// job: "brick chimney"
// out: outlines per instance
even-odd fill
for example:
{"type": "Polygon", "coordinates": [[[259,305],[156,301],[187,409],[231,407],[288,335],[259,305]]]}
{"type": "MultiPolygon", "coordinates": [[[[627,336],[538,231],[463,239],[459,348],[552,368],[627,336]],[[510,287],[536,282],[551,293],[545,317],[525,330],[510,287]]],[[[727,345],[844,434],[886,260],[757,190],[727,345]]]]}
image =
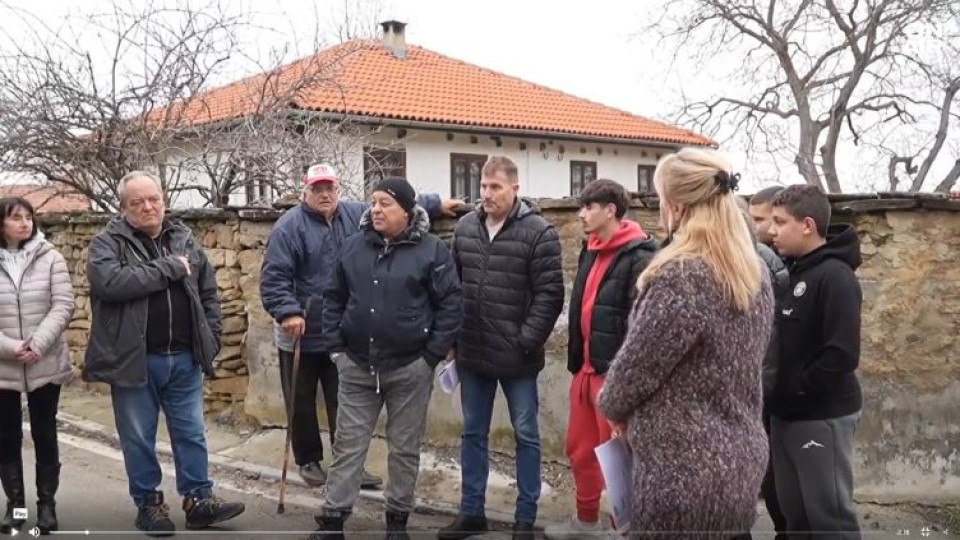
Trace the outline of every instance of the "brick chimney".
{"type": "Polygon", "coordinates": [[[382,40],[385,47],[393,53],[395,57],[402,59],[406,57],[405,29],[406,23],[394,20],[380,22],[383,30],[383,36],[382,40]]]}

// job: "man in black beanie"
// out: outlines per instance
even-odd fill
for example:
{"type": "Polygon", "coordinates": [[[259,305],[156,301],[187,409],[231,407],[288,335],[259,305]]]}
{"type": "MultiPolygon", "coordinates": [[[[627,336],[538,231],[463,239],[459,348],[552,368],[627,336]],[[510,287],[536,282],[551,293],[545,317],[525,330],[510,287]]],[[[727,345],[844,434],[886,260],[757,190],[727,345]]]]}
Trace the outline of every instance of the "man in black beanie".
{"type": "Polygon", "coordinates": [[[330,468],[317,533],[310,538],[333,540],[342,539],[344,520],[351,514],[361,487],[363,466],[375,425],[384,406],[387,411],[386,434],[389,451],[385,522],[389,540],[410,540],[405,528],[414,503],[414,492],[419,470],[421,440],[425,429],[434,369],[455,343],[462,319],[461,289],[453,258],[444,242],[429,232],[430,222],[424,209],[416,204],[416,193],[410,184],[401,178],[385,178],[374,187],[369,209],[360,220],[360,233],[345,240],[323,296],[323,342],[339,372],[340,408],[334,445],[335,460],[330,468]]]}
{"type": "Polygon", "coordinates": [[[380,192],[384,192],[391,196],[396,202],[408,215],[412,214],[417,202],[415,190],[408,181],[402,178],[394,177],[388,177],[377,183],[373,189],[373,193],[380,192]]]}

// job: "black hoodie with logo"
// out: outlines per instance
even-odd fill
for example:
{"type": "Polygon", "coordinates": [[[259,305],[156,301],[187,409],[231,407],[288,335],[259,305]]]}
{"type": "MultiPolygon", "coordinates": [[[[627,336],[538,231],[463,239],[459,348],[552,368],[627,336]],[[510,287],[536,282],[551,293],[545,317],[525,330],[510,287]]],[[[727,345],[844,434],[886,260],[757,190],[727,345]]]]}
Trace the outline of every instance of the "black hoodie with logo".
{"type": "Polygon", "coordinates": [[[855,229],[850,224],[837,224],[828,228],[827,243],[808,254],[793,261],[790,267],[790,287],[780,299],[776,308],[779,344],[779,364],[770,407],[770,413],[785,420],[823,420],[850,415],[862,409],[861,389],[856,373],[859,362],[862,293],[855,271],[861,262],[859,240],[855,229]]]}

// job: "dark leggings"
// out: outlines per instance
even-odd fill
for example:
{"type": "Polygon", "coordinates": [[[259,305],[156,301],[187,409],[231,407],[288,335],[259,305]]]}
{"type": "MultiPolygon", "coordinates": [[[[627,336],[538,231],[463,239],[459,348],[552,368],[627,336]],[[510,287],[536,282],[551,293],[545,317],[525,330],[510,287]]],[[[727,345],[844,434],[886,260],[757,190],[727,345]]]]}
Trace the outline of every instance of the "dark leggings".
{"type": "MultiPolygon", "coordinates": [[[[59,463],[59,456],[56,419],[61,387],[56,384],[48,384],[27,393],[31,431],[36,453],[36,463],[44,465],[55,465],[59,463]]],[[[0,463],[22,463],[22,442],[23,438],[22,425],[21,392],[13,390],[0,390],[0,463]]]]}

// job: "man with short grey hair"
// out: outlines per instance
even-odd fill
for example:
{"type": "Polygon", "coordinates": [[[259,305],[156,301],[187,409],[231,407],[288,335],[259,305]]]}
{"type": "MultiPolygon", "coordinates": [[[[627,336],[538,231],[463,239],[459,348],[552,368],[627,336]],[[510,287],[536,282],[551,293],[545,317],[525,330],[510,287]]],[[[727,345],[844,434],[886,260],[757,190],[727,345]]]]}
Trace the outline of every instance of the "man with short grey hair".
{"type": "Polygon", "coordinates": [[[221,313],[213,269],[191,230],[180,221],[165,218],[165,199],[157,178],[148,172],[134,171],[122,178],[118,187],[121,210],[92,240],[88,249],[87,275],[90,285],[92,323],[83,372],[84,381],[110,384],[116,425],[126,467],[130,494],[138,508],[135,526],[151,536],[170,535],[175,529],[160,489],[162,475],[155,448],[159,411],[163,409],[174,455],[176,478],[188,529],[201,529],[237,516],[244,511],[243,503],[227,502],[213,495],[208,472],[208,458],[203,419],[203,373],[213,376],[213,361],[220,348],[221,313]]]}

